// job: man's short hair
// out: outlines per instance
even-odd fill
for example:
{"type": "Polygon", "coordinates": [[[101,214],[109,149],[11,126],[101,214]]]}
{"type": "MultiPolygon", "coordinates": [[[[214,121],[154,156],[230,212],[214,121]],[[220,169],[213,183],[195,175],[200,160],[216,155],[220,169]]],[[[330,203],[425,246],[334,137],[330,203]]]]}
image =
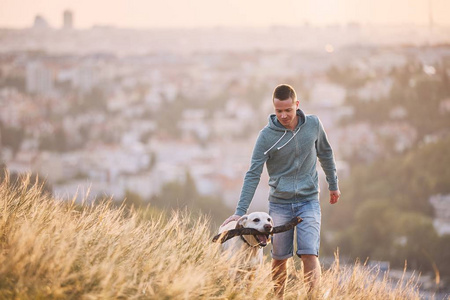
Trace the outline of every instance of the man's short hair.
{"type": "Polygon", "coordinates": [[[295,102],[297,97],[296,94],[295,90],[290,85],[286,84],[279,84],[275,89],[273,93],[273,102],[275,98],[282,101],[291,98],[293,102],[295,102]]]}

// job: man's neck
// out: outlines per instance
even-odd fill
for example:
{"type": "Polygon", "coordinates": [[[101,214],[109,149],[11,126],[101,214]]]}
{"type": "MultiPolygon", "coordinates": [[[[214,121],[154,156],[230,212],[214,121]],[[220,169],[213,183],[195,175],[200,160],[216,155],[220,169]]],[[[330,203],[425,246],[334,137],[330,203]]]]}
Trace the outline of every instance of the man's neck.
{"type": "Polygon", "coordinates": [[[296,115],[296,121],[294,123],[292,128],[286,128],[293,131],[294,129],[295,131],[295,129],[298,125],[299,121],[299,117],[300,116],[296,115]]]}

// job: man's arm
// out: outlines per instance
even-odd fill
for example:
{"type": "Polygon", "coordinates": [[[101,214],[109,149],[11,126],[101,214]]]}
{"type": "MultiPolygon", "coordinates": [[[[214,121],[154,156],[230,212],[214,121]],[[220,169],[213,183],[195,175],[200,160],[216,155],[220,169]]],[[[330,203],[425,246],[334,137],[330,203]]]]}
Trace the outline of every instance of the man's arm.
{"type": "Polygon", "coordinates": [[[232,221],[239,219],[239,217],[246,214],[255,193],[257,187],[260,181],[261,174],[263,170],[264,164],[269,156],[265,155],[264,156],[265,146],[263,134],[263,131],[261,131],[258,137],[253,150],[250,167],[245,176],[243,185],[238,203],[236,209],[235,214],[228,218],[222,225],[222,226],[232,221]]]}
{"type": "Polygon", "coordinates": [[[335,162],[332,149],[330,145],[325,131],[322,124],[318,118],[319,127],[318,138],[316,144],[317,155],[322,168],[326,176],[327,181],[329,186],[330,196],[330,203],[334,204],[338,202],[340,195],[340,193],[338,185],[338,181],[335,162]]]}
{"type": "Polygon", "coordinates": [[[264,137],[263,130],[261,130],[258,137],[253,150],[250,167],[245,176],[243,186],[241,192],[239,201],[236,208],[235,215],[241,216],[246,214],[254,195],[257,187],[258,186],[263,168],[268,156],[264,154],[264,137]]]}

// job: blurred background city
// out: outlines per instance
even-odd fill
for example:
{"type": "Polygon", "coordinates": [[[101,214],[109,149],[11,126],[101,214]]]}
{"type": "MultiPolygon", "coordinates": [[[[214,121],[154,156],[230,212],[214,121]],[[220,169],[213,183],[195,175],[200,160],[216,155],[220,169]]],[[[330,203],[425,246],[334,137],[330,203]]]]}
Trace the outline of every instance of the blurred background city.
{"type": "MultiPolygon", "coordinates": [[[[151,206],[159,210],[185,208],[210,215],[219,223],[234,212],[256,137],[272,111],[271,92],[278,83],[288,83],[296,88],[304,113],[319,115],[335,152],[342,195],[341,202],[333,207],[327,203],[327,185],[321,170],[323,222],[322,255],[330,255],[339,247],[341,256],[387,262],[391,268],[402,268],[407,259],[409,268],[420,270],[430,287],[444,289],[450,275],[450,76],[450,3],[445,0],[385,1],[277,1],[247,1],[166,1],[162,4],[151,1],[97,1],[93,4],[83,1],[0,1],[0,163],[13,177],[30,171],[46,182],[47,189],[58,199],[111,198],[120,203],[124,198],[136,206],[151,206]]],[[[250,210],[267,210],[268,176],[264,173],[250,210]]]]}

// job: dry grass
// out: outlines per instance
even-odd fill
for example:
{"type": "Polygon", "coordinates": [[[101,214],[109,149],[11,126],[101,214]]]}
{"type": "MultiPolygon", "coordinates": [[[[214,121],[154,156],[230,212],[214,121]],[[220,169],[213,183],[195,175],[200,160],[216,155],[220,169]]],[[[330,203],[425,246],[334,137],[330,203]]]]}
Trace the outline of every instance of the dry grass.
{"type": "MultiPolygon", "coordinates": [[[[0,186],[0,299],[269,299],[273,297],[270,276],[270,262],[266,262],[252,280],[247,272],[238,272],[228,264],[220,252],[218,245],[210,242],[212,235],[208,228],[209,224],[207,219],[194,220],[186,213],[174,213],[164,220],[154,217],[150,220],[143,220],[140,213],[126,213],[124,208],[113,208],[107,203],[78,206],[73,203],[62,202],[42,195],[40,186],[27,187],[29,179],[25,178],[23,183],[12,187],[7,178],[0,186]]],[[[358,265],[346,269],[340,267],[337,259],[335,266],[324,272],[321,286],[316,298],[324,299],[419,299],[418,292],[410,282],[402,286],[392,287],[387,280],[376,280],[376,276],[358,265]]],[[[286,299],[306,299],[301,272],[291,265],[286,299]]]]}

